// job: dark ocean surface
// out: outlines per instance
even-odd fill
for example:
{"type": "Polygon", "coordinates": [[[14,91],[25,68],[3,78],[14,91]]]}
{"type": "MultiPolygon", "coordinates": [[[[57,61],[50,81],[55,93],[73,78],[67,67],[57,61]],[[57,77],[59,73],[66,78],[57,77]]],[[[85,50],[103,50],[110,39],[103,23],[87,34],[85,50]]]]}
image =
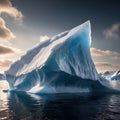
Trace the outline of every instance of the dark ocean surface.
{"type": "Polygon", "coordinates": [[[6,89],[9,87],[5,81],[0,81],[0,120],[120,120],[120,94],[94,94],[90,93],[70,94],[57,94],[41,95],[29,94],[22,92],[4,92],[1,90],[6,89]]]}

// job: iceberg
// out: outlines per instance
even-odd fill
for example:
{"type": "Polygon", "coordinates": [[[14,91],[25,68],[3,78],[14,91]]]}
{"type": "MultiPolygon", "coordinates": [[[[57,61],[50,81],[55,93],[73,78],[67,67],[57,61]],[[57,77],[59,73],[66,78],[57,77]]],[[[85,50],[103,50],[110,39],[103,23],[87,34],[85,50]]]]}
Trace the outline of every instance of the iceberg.
{"type": "Polygon", "coordinates": [[[104,78],[108,80],[120,80],[120,70],[116,71],[107,71],[103,73],[100,73],[100,75],[104,78]]]}
{"type": "Polygon", "coordinates": [[[118,71],[110,78],[113,80],[120,80],[120,71],[118,71]]]}
{"type": "Polygon", "coordinates": [[[99,80],[101,84],[105,87],[110,89],[111,90],[115,92],[120,92],[120,70],[116,71],[107,71],[103,73],[100,73],[101,79],[102,80],[99,80]]]}
{"type": "Polygon", "coordinates": [[[91,28],[90,23],[88,20],[87,22],[68,31],[66,31],[55,36],[48,40],[40,42],[40,43],[28,51],[18,60],[12,64],[11,65],[9,69],[5,73],[6,78],[12,90],[21,90],[25,91],[42,90],[47,88],[47,91],[51,91],[51,89],[56,92],[56,85],[57,87],[61,86],[68,89],[68,91],[70,87],[73,87],[71,82],[71,84],[70,85],[70,81],[68,81],[69,85],[65,85],[67,80],[71,76],[79,77],[84,79],[88,79],[97,80],[98,78],[98,74],[96,70],[90,54],[91,38],[91,28]],[[66,77],[66,80],[62,80],[65,79],[66,77]]]}
{"type": "MultiPolygon", "coordinates": [[[[62,93],[69,92],[85,92],[94,91],[94,89],[97,91],[102,90],[107,86],[106,83],[106,79],[103,78],[98,74],[94,64],[92,60],[90,52],[91,42],[91,28],[90,21],[88,21],[72,29],[59,34],[47,40],[43,41],[42,41],[34,47],[26,52],[23,56],[13,63],[11,64],[10,68],[6,71],[5,72],[5,77],[9,84],[10,88],[10,90],[21,91],[25,91],[35,93],[57,93],[64,92],[62,93]]],[[[107,83],[108,85],[108,80],[107,83]]]]}

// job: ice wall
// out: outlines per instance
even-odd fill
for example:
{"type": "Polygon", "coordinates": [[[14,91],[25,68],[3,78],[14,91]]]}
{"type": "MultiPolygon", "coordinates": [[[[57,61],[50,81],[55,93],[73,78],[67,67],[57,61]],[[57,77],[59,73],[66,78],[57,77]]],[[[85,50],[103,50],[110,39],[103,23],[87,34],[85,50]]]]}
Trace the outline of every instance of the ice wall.
{"type": "Polygon", "coordinates": [[[90,52],[91,42],[91,28],[90,21],[88,21],[68,31],[62,32],[64,33],[59,34],[48,40],[41,42],[30,50],[18,60],[16,62],[12,63],[10,67],[5,73],[6,78],[9,83],[11,89],[28,91],[34,88],[40,89],[47,88],[48,86],[55,90],[56,88],[56,83],[58,88],[60,83],[61,85],[65,87],[64,88],[70,87],[75,88],[77,84],[71,85],[74,83],[72,83],[68,85],[66,82],[67,77],[72,76],[73,76],[84,79],[98,80],[98,74],[95,68],[95,66],[91,58],[90,52]],[[64,77],[67,76],[65,80],[63,82],[64,77]]]}

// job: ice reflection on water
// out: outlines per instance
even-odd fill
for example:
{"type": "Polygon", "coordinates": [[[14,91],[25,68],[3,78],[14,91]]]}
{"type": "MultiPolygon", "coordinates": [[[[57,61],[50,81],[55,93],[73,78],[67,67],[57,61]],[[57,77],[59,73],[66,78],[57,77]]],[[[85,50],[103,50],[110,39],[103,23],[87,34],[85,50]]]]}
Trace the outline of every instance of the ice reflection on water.
{"type": "Polygon", "coordinates": [[[0,120],[2,119],[6,119],[8,115],[8,108],[9,110],[8,99],[9,93],[5,93],[5,94],[1,91],[4,89],[8,89],[8,83],[5,81],[0,81],[0,120]]]}
{"type": "Polygon", "coordinates": [[[21,92],[16,92],[18,93],[12,92],[13,93],[8,92],[4,93],[3,91],[2,93],[2,89],[8,88],[7,83],[6,83],[2,81],[0,83],[0,120],[119,120],[120,116],[120,95],[118,94],[111,94],[107,95],[103,94],[99,95],[85,94],[66,94],[42,95],[28,94],[21,92]]]}

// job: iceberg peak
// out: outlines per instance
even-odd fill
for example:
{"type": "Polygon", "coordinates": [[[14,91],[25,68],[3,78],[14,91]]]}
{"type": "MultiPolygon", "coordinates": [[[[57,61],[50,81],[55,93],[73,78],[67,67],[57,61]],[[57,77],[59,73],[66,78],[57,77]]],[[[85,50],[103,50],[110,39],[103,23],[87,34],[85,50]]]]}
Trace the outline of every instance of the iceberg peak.
{"type": "Polygon", "coordinates": [[[70,87],[76,87],[71,83],[70,85],[69,81],[67,84],[67,79],[71,76],[73,76],[84,79],[98,80],[98,74],[95,68],[95,66],[91,58],[90,52],[91,40],[91,27],[89,19],[88,21],[68,31],[61,33],[50,39],[46,41],[42,42],[30,50],[18,60],[11,65],[9,69],[5,73],[6,78],[10,85],[10,88],[13,89],[26,91],[31,90],[38,88],[40,91],[48,87],[52,89],[56,90],[56,83],[59,88],[61,85],[65,88],[70,87]],[[68,78],[66,78],[67,75],[68,78]],[[62,83],[60,82],[63,81],[62,83]]]}

